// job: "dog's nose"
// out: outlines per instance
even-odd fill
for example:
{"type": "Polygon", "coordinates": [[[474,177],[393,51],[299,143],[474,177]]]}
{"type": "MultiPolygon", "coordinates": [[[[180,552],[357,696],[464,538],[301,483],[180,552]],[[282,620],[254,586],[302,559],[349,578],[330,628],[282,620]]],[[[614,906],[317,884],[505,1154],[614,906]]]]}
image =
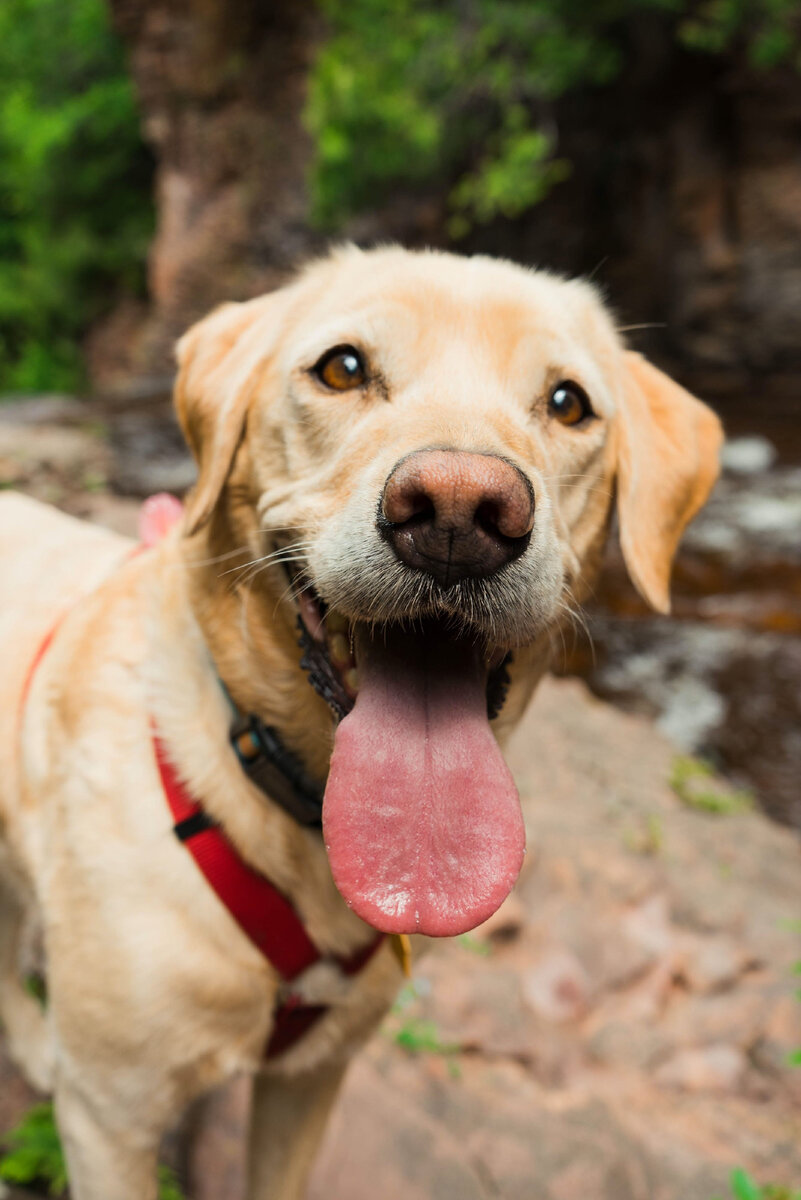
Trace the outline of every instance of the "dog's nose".
{"type": "Polygon", "coordinates": [[[399,558],[410,567],[429,573],[446,587],[462,579],[489,576],[522,554],[528,545],[534,521],[534,494],[530,483],[518,468],[496,455],[444,450],[424,450],[412,454],[398,462],[387,480],[381,503],[379,527],[399,558]]]}

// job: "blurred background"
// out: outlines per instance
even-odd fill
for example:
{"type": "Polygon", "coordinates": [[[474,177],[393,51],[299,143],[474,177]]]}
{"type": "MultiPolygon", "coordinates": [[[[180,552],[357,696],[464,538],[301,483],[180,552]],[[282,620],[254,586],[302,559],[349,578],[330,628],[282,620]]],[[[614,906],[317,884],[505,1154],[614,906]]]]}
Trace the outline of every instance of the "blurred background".
{"type": "Polygon", "coordinates": [[[192,472],[168,413],[173,341],[191,322],[223,299],[251,296],[278,284],[297,262],[335,238],[386,239],[497,255],[595,279],[612,305],[631,342],[718,409],[733,440],[717,495],[685,541],[674,584],[677,624],[650,617],[629,587],[615,550],[584,631],[569,635],[560,670],[582,673],[601,696],[654,716],[681,748],[715,764],[781,821],[801,826],[801,13],[793,0],[357,0],[2,0],[0,30],[0,477],[83,513],[161,488],[181,491],[192,472]],[[75,443],[92,426],[103,451],[75,443]],[[50,437],[54,422],[73,434],[50,437]]]}
{"type": "MultiPolygon", "coordinates": [[[[79,515],[134,534],[140,497],[189,487],[194,473],[171,415],[172,345],[186,327],[220,301],[264,292],[333,239],[387,240],[493,254],[595,280],[630,341],[721,413],[730,436],[721,484],[684,541],[674,578],[674,620],[652,617],[631,589],[615,545],[583,627],[566,631],[558,672],[581,677],[616,709],[593,702],[575,680],[544,685],[512,753],[530,832],[530,868],[491,928],[441,947],[421,964],[385,1028],[353,1070],[313,1182],[312,1199],[372,1200],[379,1177],[384,1199],[631,1200],[787,1200],[800,1194],[728,1174],[740,1162],[763,1180],[801,1178],[798,998],[798,839],[779,824],[801,829],[801,3],[790,0],[0,0],[0,487],[18,487],[79,515]]],[[[199,1200],[240,1200],[246,1084],[188,1120],[204,1134],[199,1157],[183,1161],[182,1174],[199,1200]]],[[[0,1131],[10,1128],[33,1097],[0,1057],[0,1131]]],[[[40,1160],[16,1168],[19,1181],[47,1178],[40,1160]]]]}

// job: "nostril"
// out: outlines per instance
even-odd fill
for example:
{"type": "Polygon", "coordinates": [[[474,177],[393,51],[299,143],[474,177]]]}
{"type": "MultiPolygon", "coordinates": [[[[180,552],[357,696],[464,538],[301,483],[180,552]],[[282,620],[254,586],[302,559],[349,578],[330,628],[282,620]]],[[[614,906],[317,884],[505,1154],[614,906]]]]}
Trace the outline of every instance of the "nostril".
{"type": "Polygon", "coordinates": [[[492,537],[511,542],[515,542],[530,536],[533,519],[533,499],[522,493],[516,496],[488,499],[482,502],[475,511],[474,521],[477,526],[492,537]]]}
{"type": "Polygon", "coordinates": [[[425,488],[411,480],[399,481],[391,479],[385,491],[382,506],[383,515],[392,525],[401,525],[411,522],[417,523],[436,517],[436,506],[433,498],[425,488]]]}
{"type": "Polygon", "coordinates": [[[485,501],[478,506],[474,515],[474,523],[491,536],[497,537],[500,532],[500,512],[499,505],[494,501],[485,501]]]}
{"type": "Polygon", "coordinates": [[[401,518],[404,521],[419,521],[436,518],[436,508],[432,499],[426,492],[419,490],[405,497],[404,509],[407,515],[401,518]]]}

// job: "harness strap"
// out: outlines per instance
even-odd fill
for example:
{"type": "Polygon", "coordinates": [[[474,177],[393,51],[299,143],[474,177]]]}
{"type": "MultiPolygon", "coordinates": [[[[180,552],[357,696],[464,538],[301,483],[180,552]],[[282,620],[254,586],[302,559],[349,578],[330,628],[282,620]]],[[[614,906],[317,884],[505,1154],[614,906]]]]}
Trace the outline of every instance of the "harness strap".
{"type": "MultiPolygon", "coordinates": [[[[310,938],[299,916],[287,898],[266,878],[244,861],[222,830],[191,797],[176,771],[157,732],[153,728],[152,737],[155,755],[163,790],[174,819],[174,832],[190,852],[203,876],[243,931],[287,983],[291,982],[306,969],[324,957],[310,938]]],[[[328,1010],[327,1005],[305,1005],[299,996],[290,992],[275,1011],[273,1028],[265,1053],[266,1058],[275,1057],[296,1043],[328,1010]]],[[[328,956],[347,976],[353,976],[366,966],[384,940],[384,935],[380,934],[350,957],[328,956]]]]}
{"type": "Polygon", "coordinates": [[[190,798],[172,763],[158,734],[153,732],[153,741],[156,759],[164,793],[175,823],[177,835],[184,843],[211,887],[248,937],[285,979],[290,981],[319,959],[320,955],[291,905],[272,883],[244,862],[219,826],[209,823],[192,836],[186,837],[187,822],[196,821],[203,813],[201,806],[190,798]]]}
{"type": "Polygon", "coordinates": [[[18,710],[20,721],[23,713],[34,677],[39,666],[46,654],[53,640],[61,622],[60,616],[38,645],[36,652],[29,665],[20,695],[18,710]]]}

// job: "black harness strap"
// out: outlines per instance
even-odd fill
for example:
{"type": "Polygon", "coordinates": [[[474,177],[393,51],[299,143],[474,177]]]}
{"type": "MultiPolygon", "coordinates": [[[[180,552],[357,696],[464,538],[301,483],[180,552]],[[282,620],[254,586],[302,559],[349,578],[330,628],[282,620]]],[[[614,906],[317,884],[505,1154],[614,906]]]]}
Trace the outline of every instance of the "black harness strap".
{"type": "Polygon", "coordinates": [[[257,716],[236,714],[229,733],[231,743],[247,776],[274,801],[299,823],[310,828],[321,828],[322,816],[323,789],[309,776],[302,763],[283,743],[275,729],[264,724],[257,716]]]}

